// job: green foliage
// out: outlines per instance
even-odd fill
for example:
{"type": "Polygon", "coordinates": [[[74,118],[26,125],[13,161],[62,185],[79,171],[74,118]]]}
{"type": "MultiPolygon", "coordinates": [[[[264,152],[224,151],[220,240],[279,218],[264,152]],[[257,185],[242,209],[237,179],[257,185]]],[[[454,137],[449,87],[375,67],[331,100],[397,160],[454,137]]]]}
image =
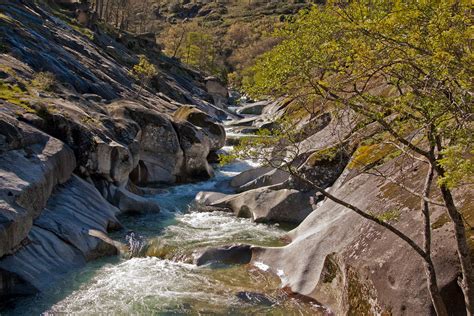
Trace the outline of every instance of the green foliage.
{"type": "Polygon", "coordinates": [[[472,184],[474,177],[474,148],[472,148],[472,144],[467,144],[463,147],[462,143],[454,146],[449,146],[443,151],[444,157],[437,162],[443,166],[447,173],[442,177],[438,179],[439,184],[445,183],[448,188],[453,188],[463,184],[472,184]]]}
{"type": "MultiPolygon", "coordinates": [[[[395,118],[390,120],[391,133],[401,135],[412,140],[414,135],[422,135],[413,139],[424,139],[423,143],[411,143],[421,148],[438,143],[437,153],[443,153],[438,163],[448,171],[441,181],[451,187],[464,183],[472,176],[473,89],[474,61],[472,46],[473,29],[471,2],[466,0],[428,1],[381,0],[375,4],[371,0],[350,1],[343,6],[337,1],[330,1],[324,6],[316,6],[307,12],[300,13],[294,21],[287,22],[275,34],[283,40],[275,48],[261,56],[254,67],[248,70],[253,76],[245,80],[245,89],[254,97],[273,95],[307,96],[308,101],[322,99],[331,101],[335,109],[350,109],[374,121],[380,121],[395,114],[395,118]]],[[[373,147],[363,147],[360,158],[369,162],[389,151],[390,147],[377,148],[378,154],[367,154],[373,147]]]]}
{"type": "Polygon", "coordinates": [[[132,70],[132,74],[136,79],[141,81],[145,80],[150,79],[158,74],[158,72],[155,66],[151,63],[148,60],[145,56],[140,56],[139,61],[136,65],[133,66],[132,70]]]}
{"type": "Polygon", "coordinates": [[[336,158],[337,155],[340,150],[341,149],[337,146],[333,146],[333,147],[326,148],[315,152],[307,159],[307,163],[311,166],[315,166],[318,162],[323,161],[331,161],[336,158]]]}
{"type": "MultiPolygon", "coordinates": [[[[252,65],[256,57],[269,50],[277,44],[279,40],[271,35],[275,27],[280,24],[280,11],[290,13],[308,5],[283,2],[277,5],[273,3],[253,2],[250,6],[248,1],[231,1],[225,4],[216,2],[209,2],[203,5],[202,12],[210,13],[192,17],[182,20],[174,14],[171,16],[176,17],[175,23],[169,24],[162,21],[157,21],[162,29],[156,30],[164,47],[167,55],[180,58],[180,60],[193,66],[200,70],[214,75],[236,87],[240,87],[242,79],[247,76],[243,70],[252,65]],[[187,49],[191,46],[189,54],[187,49]]],[[[163,7],[163,13],[165,16],[169,8],[163,7]]],[[[151,28],[154,24],[149,24],[151,28]]]]}
{"type": "Polygon", "coordinates": [[[94,40],[94,32],[88,28],[86,28],[78,24],[76,21],[72,20],[69,20],[67,21],[69,25],[70,26],[76,31],[87,37],[88,39],[93,40],[94,40]]]}
{"type": "Polygon", "coordinates": [[[136,65],[134,65],[131,72],[132,76],[140,82],[140,89],[138,93],[139,95],[143,87],[147,85],[148,83],[154,76],[158,75],[158,72],[155,66],[151,63],[149,61],[144,55],[140,56],[139,61],[136,65]]]}
{"type": "Polygon", "coordinates": [[[221,165],[226,164],[236,159],[249,160],[257,161],[264,165],[268,165],[276,168],[286,164],[287,168],[300,154],[299,148],[300,134],[298,130],[294,128],[294,123],[287,118],[282,118],[275,121],[275,128],[271,129],[260,129],[255,135],[243,137],[240,141],[238,145],[234,146],[231,152],[226,155],[219,155],[221,165]]]}
{"type": "Polygon", "coordinates": [[[392,144],[388,143],[376,143],[378,144],[365,145],[359,146],[353,156],[351,161],[348,166],[350,168],[364,168],[380,162],[385,162],[398,156],[402,153],[397,147],[392,144]]]}

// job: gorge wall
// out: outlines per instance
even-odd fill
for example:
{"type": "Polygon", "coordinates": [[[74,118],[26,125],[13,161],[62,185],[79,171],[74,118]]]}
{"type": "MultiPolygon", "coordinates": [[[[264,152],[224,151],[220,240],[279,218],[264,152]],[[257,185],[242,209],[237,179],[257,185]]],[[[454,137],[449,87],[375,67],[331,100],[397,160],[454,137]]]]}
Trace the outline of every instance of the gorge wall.
{"type": "MultiPolygon", "coordinates": [[[[267,166],[245,171],[232,179],[231,184],[238,193],[230,194],[200,192],[195,199],[203,211],[225,210],[258,222],[292,223],[299,225],[288,233],[288,245],[281,247],[265,247],[237,245],[209,250],[197,260],[207,262],[226,260],[238,251],[247,261],[280,276],[283,286],[291,292],[304,295],[327,307],[337,315],[430,315],[434,313],[428,289],[422,260],[410,246],[388,230],[365,219],[349,209],[323,197],[310,186],[299,183],[286,171],[267,166]]],[[[361,125],[357,116],[349,113],[340,117],[326,111],[312,118],[306,117],[293,127],[303,132],[301,140],[292,150],[298,150],[300,158],[295,161],[300,173],[335,196],[387,221],[421,245],[423,241],[423,219],[418,192],[422,191],[427,169],[426,163],[404,155],[395,147],[388,146],[376,136],[383,132],[377,124],[361,125]]],[[[439,285],[450,315],[465,315],[463,296],[458,284],[460,270],[453,229],[444,207],[431,203],[432,254],[438,277],[439,285]]],[[[234,122],[233,129],[244,131],[265,126],[288,113],[293,103],[287,100],[260,103],[255,116],[234,122]]],[[[456,192],[456,201],[468,224],[472,225],[472,191],[467,187],[456,192]]],[[[431,200],[441,201],[439,191],[433,184],[431,200]]],[[[247,111],[247,106],[238,111],[247,111]]]]}
{"type": "Polygon", "coordinates": [[[12,297],[34,293],[45,288],[73,268],[84,265],[86,261],[118,252],[116,248],[88,234],[92,229],[103,233],[122,227],[116,216],[121,212],[159,212],[157,201],[143,197],[141,185],[169,184],[207,179],[214,174],[206,158],[224,145],[225,132],[214,119],[228,114],[212,104],[213,95],[207,91],[204,76],[163,55],[153,39],[118,32],[90,21],[87,29],[73,19],[74,11],[36,1],[14,1],[0,3],[0,35],[1,39],[0,74],[0,302],[5,303],[12,297]],[[144,90],[129,72],[144,53],[159,71],[144,90]],[[190,113],[172,116],[184,104],[192,105],[195,121],[190,113]]]}

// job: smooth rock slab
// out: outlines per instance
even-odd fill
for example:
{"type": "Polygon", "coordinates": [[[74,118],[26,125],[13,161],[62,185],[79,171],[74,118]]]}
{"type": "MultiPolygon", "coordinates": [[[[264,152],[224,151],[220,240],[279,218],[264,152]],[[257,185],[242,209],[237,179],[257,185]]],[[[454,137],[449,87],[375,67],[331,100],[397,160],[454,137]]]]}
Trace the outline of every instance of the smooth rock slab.
{"type": "Polygon", "coordinates": [[[232,179],[230,185],[235,188],[237,192],[242,192],[262,187],[280,184],[286,181],[290,178],[290,174],[282,170],[277,169],[269,167],[259,167],[257,168],[251,169],[243,172],[233,178],[232,179]]]}
{"type": "Polygon", "coordinates": [[[28,239],[23,246],[16,250],[14,254],[5,256],[0,259],[0,269],[3,275],[8,277],[15,276],[23,282],[16,282],[19,286],[0,287],[0,297],[10,295],[21,294],[25,288],[32,288],[41,291],[47,288],[73,269],[83,266],[87,261],[106,255],[112,255],[118,253],[116,248],[89,234],[91,230],[99,231],[105,234],[108,229],[117,228],[121,225],[115,217],[120,211],[108,203],[92,185],[74,175],[52,195],[41,215],[35,220],[32,228],[28,234],[28,239]]]}
{"type": "Polygon", "coordinates": [[[0,114],[0,137],[3,141],[0,152],[0,257],[8,253],[26,237],[32,225],[33,219],[37,217],[45,206],[50,195],[57,184],[64,183],[70,176],[76,165],[73,152],[62,142],[6,115],[0,114]]]}
{"type": "Polygon", "coordinates": [[[259,115],[261,115],[263,110],[266,106],[270,104],[270,101],[262,101],[258,102],[245,104],[242,107],[238,108],[236,112],[239,114],[259,115]]]}
{"type": "Polygon", "coordinates": [[[264,187],[247,191],[239,194],[227,195],[223,197],[219,194],[214,196],[208,192],[206,198],[203,192],[198,195],[197,201],[201,208],[229,209],[233,211],[236,216],[241,217],[250,218],[256,222],[276,222],[297,224],[301,222],[313,211],[315,200],[315,195],[310,192],[302,192],[290,189],[280,189],[279,185],[274,186],[264,187]]]}

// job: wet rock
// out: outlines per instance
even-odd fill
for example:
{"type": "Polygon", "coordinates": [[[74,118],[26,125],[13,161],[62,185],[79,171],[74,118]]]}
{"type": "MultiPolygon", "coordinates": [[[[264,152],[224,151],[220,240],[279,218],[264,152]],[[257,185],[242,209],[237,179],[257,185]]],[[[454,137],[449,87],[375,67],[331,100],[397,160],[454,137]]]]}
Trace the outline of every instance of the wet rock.
{"type": "Polygon", "coordinates": [[[105,233],[110,228],[116,228],[121,226],[115,216],[120,211],[110,205],[92,185],[75,176],[69,180],[59,187],[49,199],[45,208],[39,217],[34,220],[32,228],[28,231],[27,241],[14,251],[13,255],[5,256],[0,259],[0,270],[18,277],[23,282],[16,282],[7,289],[3,288],[4,294],[15,295],[22,292],[25,287],[29,289],[44,290],[62,277],[72,269],[83,266],[86,261],[106,255],[113,255],[117,253],[116,248],[89,234],[90,229],[105,233]]]}
{"type": "Polygon", "coordinates": [[[213,192],[201,191],[196,195],[195,199],[196,203],[203,205],[207,205],[212,204],[219,200],[228,196],[227,194],[217,192],[213,192]]]}
{"type": "Polygon", "coordinates": [[[303,221],[313,210],[315,206],[316,200],[314,193],[308,192],[301,192],[297,190],[280,188],[282,187],[277,185],[276,186],[264,187],[247,191],[242,193],[232,195],[228,195],[215,201],[209,200],[207,206],[232,210],[236,216],[250,218],[256,222],[267,222],[290,223],[297,224],[303,221]]]}
{"type": "Polygon", "coordinates": [[[0,269],[0,309],[11,307],[9,305],[13,302],[15,298],[36,294],[38,290],[21,278],[21,277],[14,273],[0,269]]]}
{"type": "Polygon", "coordinates": [[[137,233],[131,231],[127,233],[126,238],[125,238],[128,244],[128,248],[129,256],[131,257],[135,257],[141,255],[147,244],[147,242],[145,238],[137,233]]]}
{"type": "Polygon", "coordinates": [[[219,152],[215,151],[210,151],[210,152],[207,157],[207,161],[211,164],[218,164],[221,160],[219,156],[219,152]]]}
{"type": "Polygon", "coordinates": [[[81,267],[86,263],[86,259],[79,250],[62,240],[51,231],[34,226],[29,232],[28,237],[32,242],[26,246],[17,251],[14,256],[5,256],[0,261],[0,269],[13,273],[22,277],[23,280],[29,284],[35,289],[41,291],[49,287],[71,270],[81,267]]]}
{"type": "Polygon", "coordinates": [[[264,294],[253,292],[243,291],[236,293],[236,297],[241,301],[245,303],[258,305],[271,306],[275,304],[275,300],[271,298],[264,294]]]}
{"type": "Polygon", "coordinates": [[[128,213],[156,213],[160,211],[159,203],[154,199],[150,197],[144,197],[128,191],[126,187],[119,187],[112,184],[106,181],[102,180],[96,180],[95,183],[96,186],[101,193],[104,198],[113,205],[117,207],[121,212],[128,213]]]}
{"type": "Polygon", "coordinates": [[[230,245],[232,246],[227,246],[215,248],[210,248],[199,254],[197,256],[195,260],[195,265],[200,266],[210,264],[245,264],[249,263],[252,257],[252,250],[251,246],[247,245],[230,245]]]}
{"type": "Polygon", "coordinates": [[[196,195],[195,199],[195,203],[198,211],[203,212],[212,212],[217,211],[232,212],[232,210],[228,208],[221,206],[214,206],[212,205],[221,199],[228,197],[227,194],[217,192],[213,192],[201,191],[196,195]]]}

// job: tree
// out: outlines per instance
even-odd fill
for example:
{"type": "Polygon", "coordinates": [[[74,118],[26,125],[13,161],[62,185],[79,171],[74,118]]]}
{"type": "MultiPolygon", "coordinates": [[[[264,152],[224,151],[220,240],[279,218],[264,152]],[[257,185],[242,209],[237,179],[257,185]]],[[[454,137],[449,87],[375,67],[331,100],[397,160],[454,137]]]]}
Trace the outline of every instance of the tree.
{"type": "Polygon", "coordinates": [[[148,61],[148,59],[144,56],[140,56],[139,62],[133,67],[131,73],[134,78],[138,80],[140,84],[140,89],[136,92],[138,97],[141,93],[143,88],[148,85],[149,82],[152,78],[158,74],[158,72],[155,66],[148,61]]]}
{"type": "MultiPolygon", "coordinates": [[[[472,11],[468,1],[380,1],[376,4],[368,0],[357,0],[349,3],[330,1],[324,7],[315,7],[310,11],[301,13],[294,23],[289,23],[276,33],[283,41],[271,51],[263,55],[252,69],[253,75],[246,83],[246,89],[255,96],[288,94],[323,99],[331,102],[335,110],[349,109],[378,124],[389,133],[395,145],[411,155],[428,163],[433,174],[427,177],[427,184],[436,179],[443,202],[453,223],[462,275],[460,285],[464,295],[468,315],[474,315],[474,276],[463,218],[454,201],[452,190],[471,181],[473,174],[472,120],[474,59],[472,52],[472,11]]],[[[368,214],[321,190],[323,195],[351,209],[360,215],[389,229],[407,242],[425,260],[428,285],[437,314],[445,315],[445,308],[437,289],[435,273],[430,254],[430,230],[425,230],[425,245],[423,249],[405,238],[404,234],[382,223],[368,214]]],[[[427,205],[423,205],[425,220],[429,224],[429,212],[427,205]]],[[[425,199],[429,190],[425,187],[425,199]]]]}

